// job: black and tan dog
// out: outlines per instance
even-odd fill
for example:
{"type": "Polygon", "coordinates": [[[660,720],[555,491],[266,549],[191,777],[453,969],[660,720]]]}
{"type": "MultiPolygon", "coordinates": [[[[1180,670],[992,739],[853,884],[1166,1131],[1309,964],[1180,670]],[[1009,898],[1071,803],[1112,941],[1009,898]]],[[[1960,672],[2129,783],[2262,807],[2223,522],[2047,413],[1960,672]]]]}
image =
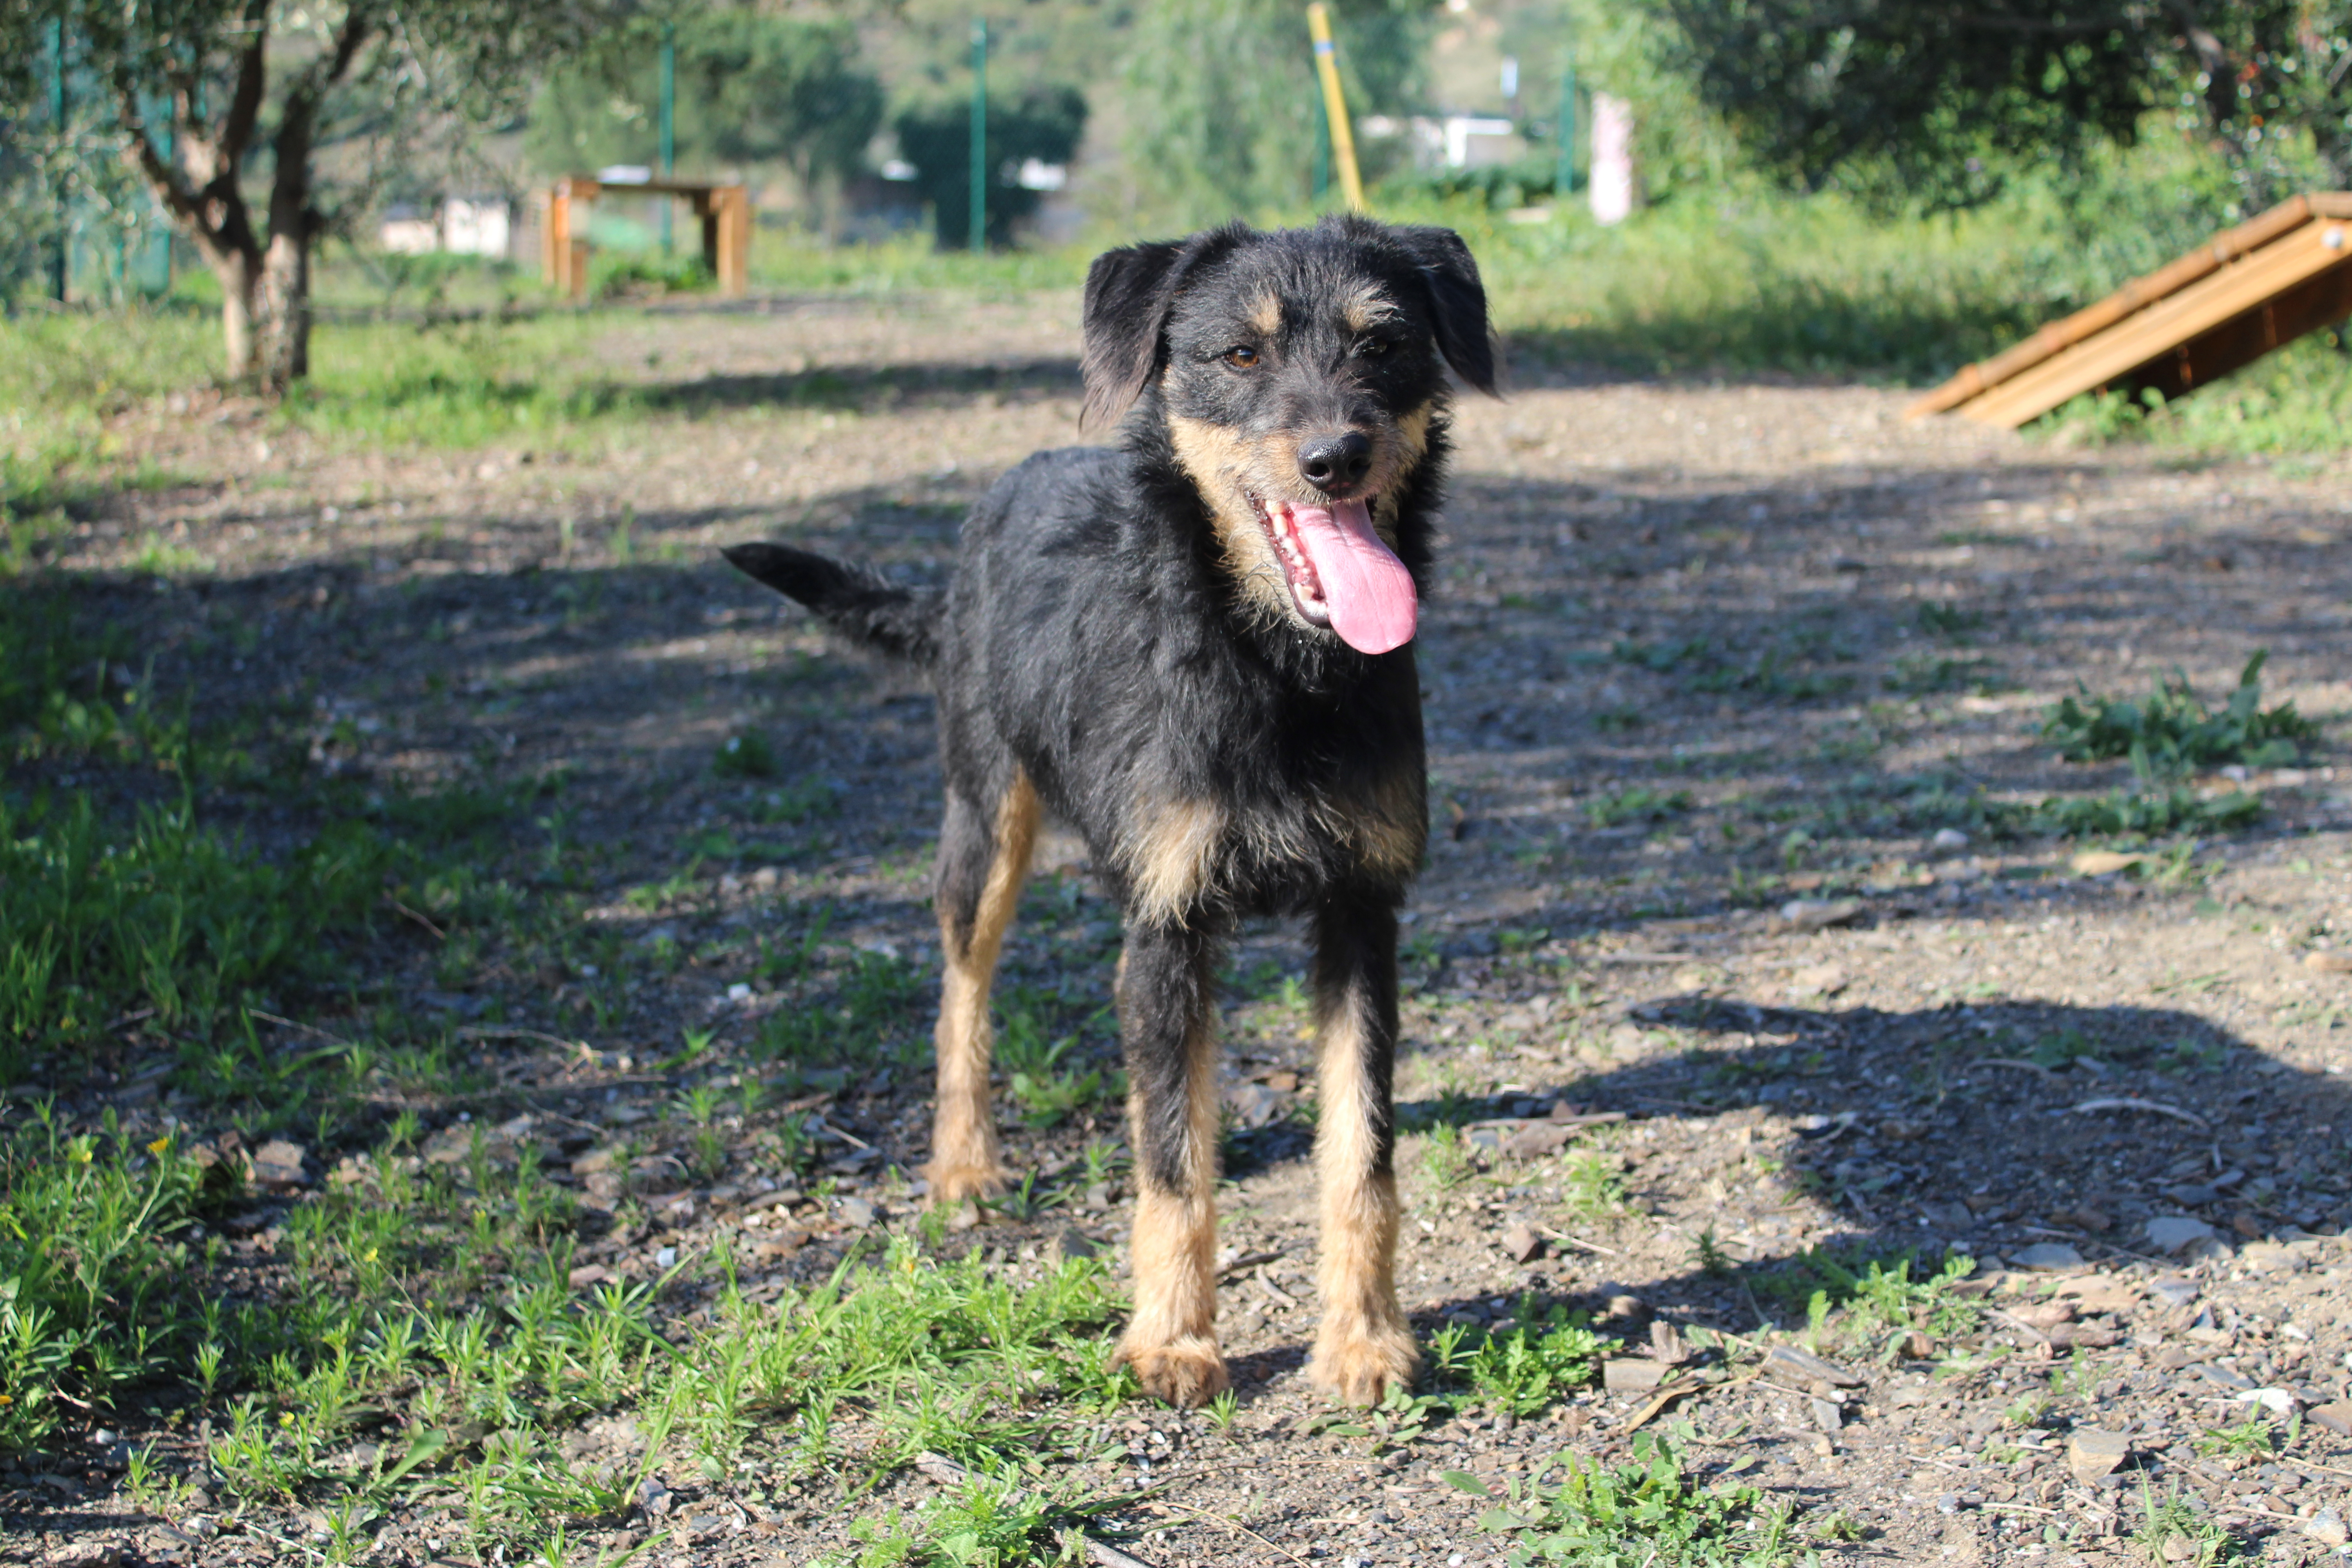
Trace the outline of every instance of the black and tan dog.
{"type": "Polygon", "coordinates": [[[1181,1405],[1205,1402],[1228,1381],[1214,1332],[1215,980],[1221,944],[1242,914],[1304,915],[1312,924],[1319,1053],[1322,1321],[1311,1370],[1320,1387],[1364,1403],[1413,1376],[1419,1357],[1392,1282],[1399,1215],[1392,1169],[1391,1069],[1397,1030],[1396,911],[1423,855],[1426,825],[1423,729],[1412,641],[1447,447],[1446,367],[1489,393],[1495,377],[1484,291],[1472,256],[1454,232],[1347,218],[1272,234],[1238,226],[1108,252],[1092,265],[1083,306],[1087,411],[1121,423],[1118,446],[1035,454],[998,481],[966,520],[956,573],[942,599],[779,544],[728,550],[736,567],[804,605],[853,639],[926,666],[939,693],[947,804],[935,874],[947,973],[937,1031],[938,1100],[929,1184],[934,1202],[999,1192],[1007,1179],[988,1100],[991,981],[1043,811],[1073,824],[1126,910],[1118,990],[1139,1194],[1133,1247],[1134,1314],[1120,1350],[1148,1391],[1181,1405]]]}

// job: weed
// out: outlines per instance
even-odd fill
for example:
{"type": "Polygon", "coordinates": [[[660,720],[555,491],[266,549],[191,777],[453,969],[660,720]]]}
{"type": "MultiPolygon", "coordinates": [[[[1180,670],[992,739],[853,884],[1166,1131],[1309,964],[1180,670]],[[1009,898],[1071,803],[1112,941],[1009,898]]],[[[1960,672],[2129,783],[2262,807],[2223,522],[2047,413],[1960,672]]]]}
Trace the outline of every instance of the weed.
{"type": "Polygon", "coordinates": [[[839,793],[829,780],[810,774],[762,793],[750,812],[754,821],[767,825],[797,825],[818,817],[833,816],[838,809],[839,793]]]}
{"type": "Polygon", "coordinates": [[[1924,633],[1954,642],[1964,642],[1972,634],[1984,628],[1990,618],[1983,613],[1937,601],[1921,601],[1916,610],[1916,623],[1924,633]]]}
{"type": "Polygon", "coordinates": [[[778,771],[778,763],[772,748],[763,735],[757,731],[746,731],[730,737],[719,748],[714,759],[713,771],[722,777],[761,779],[773,778],[778,771]]]}
{"type": "Polygon", "coordinates": [[[2220,1524],[2188,1503],[2175,1488],[2159,1500],[2144,1479],[2140,1497],[2142,1522],[2131,1538],[2147,1563],[2195,1568],[2214,1568],[2238,1556],[2236,1542],[2220,1524]]]}
{"type": "Polygon", "coordinates": [[[93,1135],[63,1136],[42,1108],[32,1128],[0,1142],[0,1452],[22,1451],[49,1436],[72,1409],[110,1408],[118,1394],[157,1374],[188,1349],[193,1309],[183,1291],[192,1248],[176,1235],[189,1222],[200,1193],[202,1170],[178,1153],[168,1136],[139,1149],[93,1135]]]}
{"type": "Polygon", "coordinates": [[[2003,1411],[2003,1418],[2010,1426],[2021,1431],[2037,1427],[2049,1414],[2053,1402],[2049,1394],[2040,1391],[2028,1391],[2011,1403],[2003,1411]]]}
{"type": "Polygon", "coordinates": [[[1448,1120],[1434,1126],[1423,1136],[1421,1161],[1423,1174],[1433,1188],[1445,1192],[1462,1184],[1476,1173],[1472,1149],[1457,1125],[1448,1120]]]}
{"type": "Polygon", "coordinates": [[[1692,1253],[1693,1263],[1703,1274],[1713,1279],[1725,1279],[1730,1277],[1734,1268],[1733,1260],[1722,1250],[1714,1226],[1707,1226],[1697,1235],[1692,1253]]]}
{"type": "Polygon", "coordinates": [[[2205,797],[2186,784],[2176,784],[2165,790],[2137,793],[2118,788],[2095,797],[2048,797],[2022,816],[2023,823],[2034,830],[2067,837],[2095,837],[2144,842],[2150,837],[2176,833],[2230,832],[2247,826],[2261,816],[2265,806],[2260,795],[2240,789],[2205,797]]]}
{"type": "Polygon", "coordinates": [[[1221,1436],[1230,1436],[1238,1415],[1237,1398],[1229,1387],[1223,1391],[1210,1402],[1205,1410],[1205,1415],[1213,1429],[1221,1436]]]}
{"type": "Polygon", "coordinates": [[[2275,1436],[2268,1422],[2261,1415],[2253,1415],[2235,1426],[2209,1429],[2194,1440],[2196,1452],[2209,1457],[2222,1455],[2267,1458],[2275,1450],[2275,1436]]]}
{"type": "Polygon", "coordinates": [[[1888,1256],[1870,1253],[1859,1248],[1813,1247],[1759,1277],[1756,1287],[1759,1295],[1789,1310],[1803,1305],[1815,1326],[1826,1326],[1832,1310],[1847,1310],[1839,1329],[1860,1344],[1884,1342],[1890,1354],[1903,1334],[1916,1328],[1941,1341],[1972,1331],[1981,1320],[1982,1307],[1956,1289],[1975,1269],[1973,1258],[1948,1254],[1936,1272],[1922,1280],[1912,1278],[1919,1256],[1911,1249],[1888,1256]]]}
{"type": "Polygon", "coordinates": [[[1616,1157],[1597,1151],[1586,1150],[1570,1155],[1564,1163],[1561,1176],[1561,1202],[1577,1218],[1597,1220],[1623,1211],[1627,1198],[1616,1157]]]}
{"type": "Polygon", "coordinates": [[[1868,1528],[1846,1510],[1835,1510],[1811,1523],[1810,1532],[1815,1540],[1842,1544],[1855,1544],[1868,1539],[1868,1528]]]}
{"type": "Polygon", "coordinates": [[[1959,690],[1983,692],[1991,689],[1998,680],[1998,670],[1988,659],[1915,651],[1896,656],[1883,683],[1890,690],[1917,695],[1959,690]]]}
{"type": "Polygon", "coordinates": [[[1598,795],[1586,804],[1586,816],[1595,828],[1608,828],[1626,822],[1662,820],[1691,809],[1693,798],[1687,791],[1664,792],[1638,785],[1598,795]]]}
{"type": "Polygon", "coordinates": [[[1601,1357],[1618,1342],[1592,1333],[1587,1316],[1556,1305],[1540,1310],[1533,1296],[1521,1296],[1508,1328],[1478,1331],[1475,1340],[1457,1324],[1440,1333],[1433,1346],[1433,1367],[1445,1380],[1473,1389],[1491,1410],[1507,1410],[1519,1418],[1530,1415],[1599,1376],[1601,1357]]]}
{"type": "Polygon", "coordinates": [[[2065,761],[2084,762],[2129,757],[2136,774],[2145,782],[2174,778],[2194,770],[2232,764],[2261,768],[2294,763],[2304,744],[2318,739],[2318,725],[2300,715],[2291,701],[2262,709],[2260,675],[2268,649],[2259,649],[2249,658],[2228,701],[2218,709],[2210,708],[2178,671],[2170,681],[2159,680],[2144,703],[2093,694],[2085,688],[2062,700],[2047,713],[2040,731],[2065,761]]]}
{"type": "MultiPolygon", "coordinates": [[[[1759,1489],[1735,1482],[1699,1486],[1685,1474],[1681,1456],[1665,1439],[1643,1432],[1633,1438],[1631,1463],[1616,1466],[1569,1458],[1553,1482],[1547,1466],[1523,1484],[1511,1481],[1502,1505],[1481,1517],[1481,1529],[1512,1537],[1511,1568],[1569,1563],[1580,1568],[1773,1568],[1797,1560],[1790,1510],[1771,1506],[1759,1489]]],[[[1475,1495],[1492,1496],[1484,1482],[1457,1471],[1444,1479],[1475,1495]]]]}
{"type": "Polygon", "coordinates": [[[1069,1035],[1049,1042],[1034,1009],[1017,1006],[1009,1011],[997,1038],[996,1056],[1007,1073],[1007,1088],[1029,1125],[1042,1129],[1055,1126],[1078,1110],[1125,1096],[1124,1074],[1093,1068],[1081,1072],[1062,1067],[1063,1060],[1078,1044],[1078,1036],[1069,1035]]]}

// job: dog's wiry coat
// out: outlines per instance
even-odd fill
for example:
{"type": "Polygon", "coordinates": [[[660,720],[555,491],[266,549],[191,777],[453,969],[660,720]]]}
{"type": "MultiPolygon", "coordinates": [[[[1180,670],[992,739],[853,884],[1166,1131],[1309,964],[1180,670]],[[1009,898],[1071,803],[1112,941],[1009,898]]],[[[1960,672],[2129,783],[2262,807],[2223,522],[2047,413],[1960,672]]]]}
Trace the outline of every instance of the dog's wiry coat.
{"type": "Polygon", "coordinates": [[[1098,258],[1087,283],[1085,368],[1089,415],[1123,417],[1117,447],[1040,452],[999,480],[966,520],[958,570],[941,599],[781,545],[739,546],[729,559],[862,642],[926,665],[938,689],[948,803],[938,852],[937,900],[947,967],[938,1033],[940,1096],[929,1174],[935,1201],[996,1191],[1006,1179],[987,1104],[989,986],[1042,809],[1075,826],[1128,916],[1118,989],[1138,1191],[1133,1260],[1137,1307],[1120,1348],[1150,1393],[1192,1405],[1226,1386],[1214,1326],[1215,968],[1234,920],[1249,913],[1305,916],[1317,943],[1323,1322],[1311,1364],[1318,1384],[1347,1400],[1375,1401],[1419,1363],[1393,1286],[1398,1223],[1391,1081],[1397,1035],[1396,910],[1425,850],[1425,768],[1411,616],[1430,583],[1432,533],[1447,449],[1446,366],[1481,391],[1494,386],[1485,300],[1474,262],[1455,235],[1349,218],[1269,235],[1237,226],[1098,258]]]}

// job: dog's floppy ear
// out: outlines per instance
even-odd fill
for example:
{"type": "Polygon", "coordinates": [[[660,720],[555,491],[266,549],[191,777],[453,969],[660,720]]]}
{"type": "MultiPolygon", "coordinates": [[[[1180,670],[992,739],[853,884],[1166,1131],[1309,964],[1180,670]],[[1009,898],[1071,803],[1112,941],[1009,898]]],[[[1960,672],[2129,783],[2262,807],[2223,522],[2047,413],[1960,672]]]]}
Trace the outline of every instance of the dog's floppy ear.
{"type": "Polygon", "coordinates": [[[1399,226],[1391,231],[1412,258],[1428,293],[1437,345],[1449,365],[1468,385],[1491,395],[1496,395],[1496,364],[1485,292],[1474,257],[1456,231],[1443,227],[1399,226]]]}
{"type": "Polygon", "coordinates": [[[1164,330],[1174,303],[1192,271],[1225,253],[1249,233],[1245,226],[1235,224],[1176,241],[1149,242],[1110,250],[1097,258],[1090,268],[1084,293],[1083,319],[1085,400],[1080,423],[1114,422],[1135,401],[1160,365],[1164,330]]]}

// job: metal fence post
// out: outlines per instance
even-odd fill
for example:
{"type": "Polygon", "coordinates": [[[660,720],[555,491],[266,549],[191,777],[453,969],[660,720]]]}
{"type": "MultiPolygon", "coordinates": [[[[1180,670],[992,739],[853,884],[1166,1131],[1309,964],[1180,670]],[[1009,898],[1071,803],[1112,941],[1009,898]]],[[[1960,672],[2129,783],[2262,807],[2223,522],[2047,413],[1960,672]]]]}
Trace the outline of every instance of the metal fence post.
{"type": "MultiPolygon", "coordinates": [[[[661,26],[659,57],[658,156],[660,178],[667,183],[674,174],[675,128],[675,26],[667,21],[661,26]]],[[[671,254],[674,198],[666,194],[660,197],[659,239],[664,256],[671,254]]]]}
{"type": "Polygon", "coordinates": [[[974,18],[971,33],[973,79],[970,132],[969,247],[975,254],[984,250],[986,238],[986,191],[987,187],[986,119],[987,25],[983,19],[974,18]]]}

